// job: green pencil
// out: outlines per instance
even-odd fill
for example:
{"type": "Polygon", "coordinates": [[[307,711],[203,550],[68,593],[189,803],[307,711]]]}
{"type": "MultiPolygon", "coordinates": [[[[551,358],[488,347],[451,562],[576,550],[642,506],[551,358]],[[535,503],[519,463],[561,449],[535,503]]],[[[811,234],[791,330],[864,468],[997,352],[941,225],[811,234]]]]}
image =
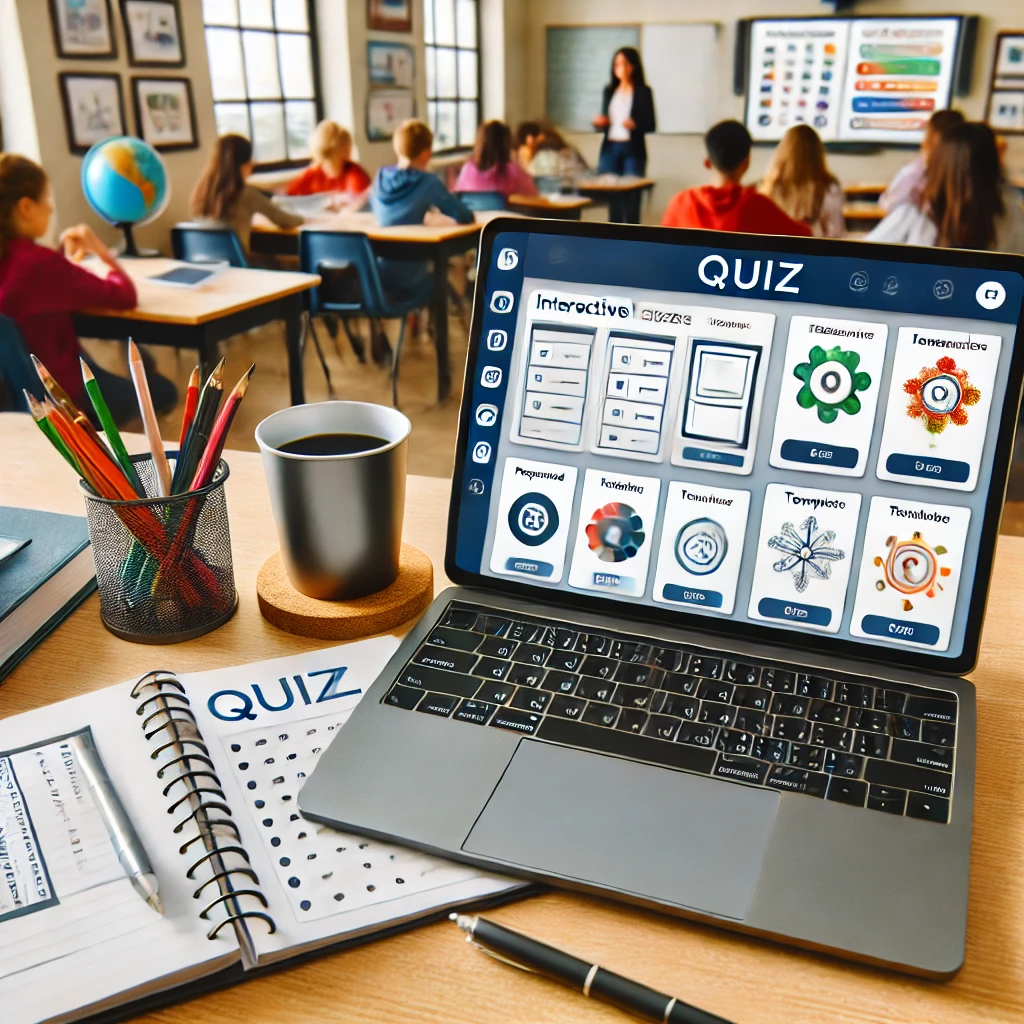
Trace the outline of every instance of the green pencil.
{"type": "Polygon", "coordinates": [[[31,413],[36,423],[44,434],[77,474],[81,475],[81,471],[76,461],[47,417],[43,406],[26,389],[24,393],[31,413]]]}
{"type": "Polygon", "coordinates": [[[137,495],[145,498],[145,492],[100,389],[91,369],[85,361],[80,358],[84,386],[105,434],[108,444],[137,495]]]}

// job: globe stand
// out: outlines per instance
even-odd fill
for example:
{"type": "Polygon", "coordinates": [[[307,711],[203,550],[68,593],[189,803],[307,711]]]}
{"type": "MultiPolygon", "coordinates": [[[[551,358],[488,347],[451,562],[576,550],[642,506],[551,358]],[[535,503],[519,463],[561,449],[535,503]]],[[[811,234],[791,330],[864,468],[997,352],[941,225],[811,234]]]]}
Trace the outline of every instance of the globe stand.
{"type": "Polygon", "coordinates": [[[124,242],[119,255],[125,258],[154,258],[160,255],[157,249],[139,249],[136,244],[133,231],[133,224],[129,222],[119,222],[115,225],[123,232],[124,242]]]}

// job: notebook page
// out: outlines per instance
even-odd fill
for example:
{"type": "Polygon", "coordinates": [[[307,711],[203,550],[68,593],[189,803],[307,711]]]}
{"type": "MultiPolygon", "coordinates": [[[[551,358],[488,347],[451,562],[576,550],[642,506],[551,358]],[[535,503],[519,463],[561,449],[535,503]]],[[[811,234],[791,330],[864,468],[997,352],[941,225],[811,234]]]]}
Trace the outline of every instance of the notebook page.
{"type": "Polygon", "coordinates": [[[377,930],[385,925],[414,919],[439,908],[493,895],[522,883],[392,845],[340,832],[299,816],[296,795],[325,747],[341,732],[349,714],[397,648],[396,638],[384,637],[242,667],[182,677],[232,807],[278,928],[274,935],[256,934],[261,963],[339,938],[377,930]]]}

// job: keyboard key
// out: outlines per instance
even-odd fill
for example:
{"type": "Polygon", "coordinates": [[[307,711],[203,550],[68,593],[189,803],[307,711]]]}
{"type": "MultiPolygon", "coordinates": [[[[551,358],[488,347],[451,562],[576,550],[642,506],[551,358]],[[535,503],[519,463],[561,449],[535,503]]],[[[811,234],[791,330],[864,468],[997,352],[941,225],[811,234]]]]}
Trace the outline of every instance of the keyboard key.
{"type": "Polygon", "coordinates": [[[890,756],[890,760],[949,772],[953,771],[953,752],[951,748],[920,743],[898,739],[894,739],[890,756]]]}
{"type": "Polygon", "coordinates": [[[952,778],[950,774],[895,762],[870,759],[866,762],[864,777],[869,783],[908,789],[934,796],[947,798],[951,795],[952,778]]]}
{"type": "Polygon", "coordinates": [[[690,696],[695,696],[701,683],[700,679],[693,676],[677,674],[667,674],[660,684],[661,688],[670,691],[690,696]]]}
{"type": "Polygon", "coordinates": [[[478,649],[479,654],[501,659],[511,659],[518,648],[518,643],[502,638],[491,636],[486,636],[478,649]]]}
{"type": "Polygon", "coordinates": [[[733,723],[734,728],[758,734],[765,733],[768,723],[768,719],[764,712],[748,708],[738,708],[733,723]]]}
{"type": "Polygon", "coordinates": [[[956,723],[957,705],[955,701],[943,700],[935,698],[910,696],[907,700],[904,710],[906,715],[948,723],[956,723]]]}
{"type": "Polygon", "coordinates": [[[649,688],[620,683],[616,687],[612,697],[612,703],[625,707],[636,709],[648,709],[654,691],[649,688]]]}
{"type": "Polygon", "coordinates": [[[846,751],[851,749],[853,738],[853,730],[845,729],[835,725],[819,724],[813,726],[810,741],[812,745],[835,748],[846,751]]]}
{"type": "Polygon", "coordinates": [[[416,654],[413,659],[414,664],[427,666],[445,670],[468,674],[473,668],[478,660],[477,655],[467,652],[424,646],[416,654]]]}
{"type": "Polygon", "coordinates": [[[827,789],[829,776],[819,772],[790,767],[776,765],[771,768],[764,785],[786,792],[801,793],[823,798],[827,789]]]}
{"type": "Polygon", "coordinates": [[[516,685],[538,688],[546,673],[544,669],[528,664],[518,664],[513,663],[505,680],[516,685]]]}
{"type": "Polygon", "coordinates": [[[674,740],[681,723],[679,719],[672,716],[651,714],[643,734],[664,740],[674,740]]]}
{"type": "Polygon", "coordinates": [[[697,721],[723,726],[731,726],[734,720],[737,708],[729,705],[708,701],[702,701],[697,721]]]}
{"type": "Polygon", "coordinates": [[[871,708],[874,700],[874,687],[862,684],[842,682],[836,683],[834,700],[839,703],[861,708],[871,708]]]}
{"type": "Polygon", "coordinates": [[[716,679],[721,677],[723,669],[723,663],[721,659],[714,658],[702,655],[695,655],[691,657],[689,668],[689,674],[705,678],[711,678],[716,679]]]}
{"type": "Polygon", "coordinates": [[[789,764],[815,772],[820,772],[823,766],[825,753],[823,749],[806,745],[798,745],[794,744],[791,748],[789,759],[789,764]]]}
{"type": "Polygon", "coordinates": [[[511,627],[506,632],[506,637],[510,640],[525,643],[531,643],[543,628],[533,623],[521,622],[517,621],[512,623],[511,627]]]}
{"type": "Polygon", "coordinates": [[[671,648],[655,648],[653,651],[653,664],[667,672],[679,672],[684,666],[687,656],[685,652],[671,648]]]}
{"type": "Polygon", "coordinates": [[[572,694],[575,690],[579,681],[579,677],[574,675],[561,672],[553,672],[549,671],[540,685],[542,689],[561,694],[572,694]]]}
{"type": "Polygon", "coordinates": [[[850,710],[846,706],[827,701],[815,699],[811,701],[807,716],[811,721],[822,722],[833,725],[844,725],[850,710]]]}
{"type": "Polygon", "coordinates": [[[427,693],[417,707],[417,711],[444,717],[448,717],[459,702],[459,698],[455,696],[433,693],[427,693]]]}
{"type": "Polygon", "coordinates": [[[778,764],[785,764],[789,762],[791,746],[788,741],[773,739],[763,736],[756,736],[750,752],[756,758],[778,764]]]}
{"type": "Polygon", "coordinates": [[[718,727],[683,721],[676,738],[679,743],[691,744],[704,747],[713,747],[716,741],[718,731],[718,727]]]}
{"type": "Polygon", "coordinates": [[[880,733],[888,733],[890,725],[890,717],[886,712],[875,710],[870,710],[863,708],[856,708],[851,711],[848,723],[851,728],[880,733]]]}
{"type": "Polygon", "coordinates": [[[620,682],[633,685],[652,685],[656,670],[651,664],[620,662],[614,678],[620,682]]]}
{"type": "Polygon", "coordinates": [[[515,731],[529,735],[535,734],[544,720],[540,715],[516,709],[499,707],[490,722],[491,726],[515,731]]]}
{"type": "Polygon", "coordinates": [[[582,717],[582,721],[589,724],[610,728],[614,727],[621,709],[613,705],[590,702],[587,706],[582,717]]]}
{"type": "Polygon", "coordinates": [[[633,733],[638,734],[642,733],[649,717],[645,711],[629,707],[624,707],[621,712],[615,727],[616,729],[633,733]]]}
{"type": "Polygon", "coordinates": [[[579,670],[584,658],[583,653],[559,649],[558,646],[550,655],[546,663],[546,668],[566,672],[575,672],[579,670]]]}
{"type": "Polygon", "coordinates": [[[950,723],[931,721],[922,721],[921,726],[921,733],[920,738],[922,742],[939,746],[952,747],[955,741],[955,726],[950,723]]]}
{"type": "Polygon", "coordinates": [[[508,702],[516,691],[515,687],[506,682],[490,681],[484,681],[474,696],[478,700],[489,702],[502,705],[508,702]]]}
{"type": "Polygon", "coordinates": [[[949,819],[949,800],[938,797],[912,792],[908,795],[906,811],[908,817],[918,818],[946,824],[949,819]]]}
{"type": "Polygon", "coordinates": [[[888,755],[888,749],[890,741],[888,736],[875,733],[856,732],[853,744],[853,752],[863,756],[885,759],[888,755]]]}
{"type": "Polygon", "coordinates": [[[596,655],[616,659],[620,646],[620,642],[610,637],[597,634],[589,634],[582,645],[582,649],[589,655],[596,655]]]}
{"type": "Polygon", "coordinates": [[[724,667],[723,678],[730,682],[751,686],[756,686],[760,677],[760,668],[748,664],[732,661],[726,661],[724,667]]]}
{"type": "Polygon", "coordinates": [[[508,706],[531,712],[542,713],[552,698],[550,693],[540,690],[521,687],[515,693],[508,706]]]}
{"type": "Polygon", "coordinates": [[[877,689],[875,696],[875,709],[897,714],[902,714],[906,700],[906,694],[898,690],[877,689]]]}
{"type": "Polygon", "coordinates": [[[426,690],[452,694],[464,697],[473,697],[480,684],[478,678],[410,664],[402,673],[396,681],[400,684],[426,690]]]}
{"type": "Polygon", "coordinates": [[[867,803],[869,808],[899,815],[903,814],[907,798],[907,791],[902,789],[872,785],[869,789],[867,803]]]}
{"type": "Polygon", "coordinates": [[[615,688],[615,683],[609,680],[584,676],[580,680],[576,690],[576,695],[587,699],[606,703],[611,701],[611,696],[615,688]]]}
{"type": "Polygon", "coordinates": [[[766,763],[750,757],[735,756],[727,754],[721,754],[712,773],[713,776],[743,782],[762,784],[767,776],[770,766],[766,763]]]}
{"type": "Polygon", "coordinates": [[[734,686],[728,682],[706,681],[701,684],[696,695],[701,699],[722,703],[729,703],[732,699],[734,691],[734,686]]]}
{"type": "Polygon", "coordinates": [[[515,651],[511,657],[511,660],[517,663],[522,663],[537,666],[542,666],[551,652],[550,648],[542,645],[530,643],[522,643],[515,651]]]}
{"type": "Polygon", "coordinates": [[[776,668],[769,668],[762,671],[761,686],[774,692],[793,693],[795,686],[794,673],[776,668]]]}
{"type": "Polygon", "coordinates": [[[510,662],[505,661],[494,658],[481,658],[474,668],[474,673],[485,678],[501,680],[507,676],[512,666],[510,662]]]}
{"type": "Polygon", "coordinates": [[[747,686],[735,686],[733,695],[732,702],[739,706],[752,708],[764,711],[768,708],[772,697],[771,693],[764,690],[759,687],[747,686]]]}
{"type": "Polygon", "coordinates": [[[713,750],[705,750],[679,743],[666,743],[659,740],[618,730],[607,729],[581,722],[546,717],[538,733],[540,738],[680,769],[706,774],[710,774],[717,755],[713,750]]]}
{"type": "Polygon", "coordinates": [[[547,713],[552,716],[574,719],[581,718],[587,702],[576,697],[561,695],[557,695],[552,700],[547,713]]]}
{"type": "Polygon", "coordinates": [[[796,675],[795,684],[795,693],[800,696],[826,700],[832,699],[833,691],[833,684],[831,680],[821,677],[801,673],[796,675]]]}
{"type": "Polygon", "coordinates": [[[477,618],[477,611],[450,608],[442,620],[441,625],[461,630],[471,630],[477,618]]]}
{"type": "Polygon", "coordinates": [[[699,711],[700,703],[696,698],[665,691],[657,691],[663,695],[659,705],[656,709],[652,700],[652,710],[656,710],[660,713],[679,717],[686,721],[696,721],[699,711]]]}
{"type": "Polygon", "coordinates": [[[771,735],[777,738],[789,740],[798,743],[807,743],[810,737],[812,726],[804,719],[780,716],[776,716],[772,724],[771,735]]]}
{"type": "Polygon", "coordinates": [[[648,663],[651,661],[653,652],[651,646],[647,644],[623,642],[620,646],[617,656],[619,660],[630,663],[648,663]]]}
{"type": "Polygon", "coordinates": [[[482,638],[480,634],[443,627],[438,627],[433,630],[426,640],[426,644],[441,647],[464,651],[472,651],[476,649],[482,638]]]}
{"type": "Polygon", "coordinates": [[[898,715],[890,715],[889,726],[890,735],[901,739],[916,740],[920,739],[923,722],[915,718],[898,715]]]}
{"type": "Polygon", "coordinates": [[[828,749],[825,756],[824,771],[831,774],[851,778],[859,777],[863,768],[865,759],[859,755],[828,749]]]}
{"type": "Polygon", "coordinates": [[[833,775],[826,793],[826,799],[860,807],[864,806],[868,788],[866,783],[857,780],[833,775]]]}
{"type": "Polygon", "coordinates": [[[409,710],[414,709],[416,705],[423,696],[423,690],[416,688],[395,684],[391,688],[385,698],[383,703],[409,710]]]}
{"type": "Polygon", "coordinates": [[[503,637],[512,624],[508,618],[489,615],[482,615],[477,622],[475,627],[477,630],[486,634],[503,637]]]}
{"type": "Polygon", "coordinates": [[[777,693],[772,697],[771,710],[773,714],[802,718],[807,716],[809,706],[811,702],[809,698],[795,694],[777,693]]]}
{"type": "Polygon", "coordinates": [[[611,658],[587,655],[580,667],[581,674],[603,679],[611,679],[619,663],[611,658]]]}
{"type": "Polygon", "coordinates": [[[580,637],[577,631],[561,628],[555,630],[553,638],[553,645],[556,651],[570,651],[574,650],[580,637]]]}
{"type": "Polygon", "coordinates": [[[484,725],[496,709],[496,705],[474,700],[463,700],[452,715],[453,719],[484,725]]]}
{"type": "Polygon", "coordinates": [[[739,730],[721,729],[716,741],[716,749],[728,754],[747,755],[752,753],[752,748],[755,737],[750,733],[739,730]]]}

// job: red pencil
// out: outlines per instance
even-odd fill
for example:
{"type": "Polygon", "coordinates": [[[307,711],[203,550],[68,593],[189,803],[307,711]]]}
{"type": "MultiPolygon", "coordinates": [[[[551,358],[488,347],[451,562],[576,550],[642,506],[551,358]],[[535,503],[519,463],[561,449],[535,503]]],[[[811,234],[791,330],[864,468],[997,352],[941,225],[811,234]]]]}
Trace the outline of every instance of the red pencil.
{"type": "Polygon", "coordinates": [[[198,364],[193,370],[188,383],[179,441],[179,458],[184,448],[185,440],[192,423],[198,405],[200,372],[198,364]]]}
{"type": "Polygon", "coordinates": [[[209,484],[215,472],[234,417],[241,402],[245,395],[252,374],[255,368],[254,363],[236,385],[223,404],[212,427],[209,440],[188,490],[195,490],[209,484]]]}

